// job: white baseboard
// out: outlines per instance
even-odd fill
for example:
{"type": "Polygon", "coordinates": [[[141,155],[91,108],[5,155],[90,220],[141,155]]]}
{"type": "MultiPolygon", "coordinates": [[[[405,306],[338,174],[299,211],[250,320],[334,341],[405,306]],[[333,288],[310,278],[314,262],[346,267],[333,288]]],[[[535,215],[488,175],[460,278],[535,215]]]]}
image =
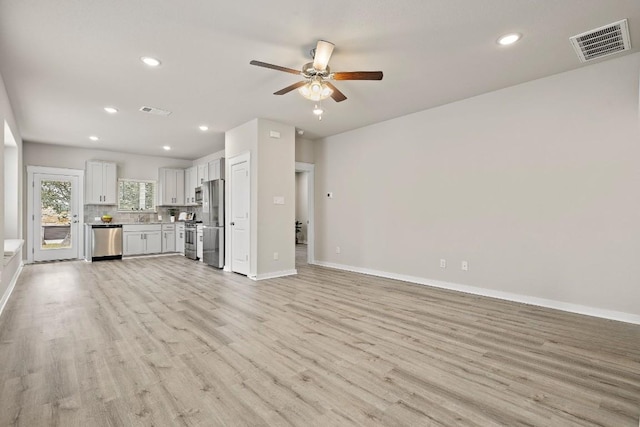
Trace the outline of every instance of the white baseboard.
{"type": "Polygon", "coordinates": [[[17,280],[21,273],[24,265],[23,261],[21,261],[19,266],[12,278],[10,283],[0,301],[0,317],[12,293],[17,282],[17,280]]]}
{"type": "Polygon", "coordinates": [[[418,277],[363,268],[321,261],[314,261],[315,265],[391,279],[412,283],[477,295],[549,308],[580,314],[624,322],[634,324],[640,324],[640,315],[604,309],[559,301],[512,293],[471,286],[418,277]]]}
{"type": "Polygon", "coordinates": [[[259,274],[255,276],[247,276],[251,279],[256,281],[269,279],[288,276],[297,274],[297,269],[292,269],[294,270],[288,270],[269,273],[259,274]]]}

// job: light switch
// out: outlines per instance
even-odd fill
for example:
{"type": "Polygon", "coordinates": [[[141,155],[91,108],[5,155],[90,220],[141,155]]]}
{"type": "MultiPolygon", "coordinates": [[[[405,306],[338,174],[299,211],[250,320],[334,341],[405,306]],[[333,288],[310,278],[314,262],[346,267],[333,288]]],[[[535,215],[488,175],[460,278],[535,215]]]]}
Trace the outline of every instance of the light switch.
{"type": "Polygon", "coordinates": [[[274,196],[273,201],[274,204],[277,205],[283,205],[285,204],[285,200],[283,196],[274,196]]]}
{"type": "Polygon", "coordinates": [[[272,131],[274,130],[270,131],[270,137],[273,138],[280,138],[281,135],[280,132],[276,131],[272,131]]]}

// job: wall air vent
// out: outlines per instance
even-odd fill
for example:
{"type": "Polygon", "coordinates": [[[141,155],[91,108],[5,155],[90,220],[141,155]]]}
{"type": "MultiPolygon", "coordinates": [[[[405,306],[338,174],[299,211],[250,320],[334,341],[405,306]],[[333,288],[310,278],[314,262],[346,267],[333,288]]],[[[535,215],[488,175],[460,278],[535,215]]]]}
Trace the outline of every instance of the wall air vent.
{"type": "Polygon", "coordinates": [[[171,112],[166,110],[164,110],[157,108],[145,106],[143,106],[138,110],[145,113],[163,116],[167,116],[171,114],[171,112]]]}
{"type": "Polygon", "coordinates": [[[625,19],[614,23],[571,37],[570,40],[581,62],[586,62],[603,57],[631,49],[631,45],[628,28],[627,19],[625,19]]]}

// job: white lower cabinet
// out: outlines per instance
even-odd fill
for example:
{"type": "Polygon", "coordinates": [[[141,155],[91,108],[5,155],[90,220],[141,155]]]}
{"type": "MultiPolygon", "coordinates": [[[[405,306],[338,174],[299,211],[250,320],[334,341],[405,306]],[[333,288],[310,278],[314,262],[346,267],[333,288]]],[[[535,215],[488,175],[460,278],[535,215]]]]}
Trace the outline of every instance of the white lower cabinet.
{"type": "Polygon", "coordinates": [[[197,224],[196,233],[197,244],[196,245],[196,253],[198,258],[202,263],[203,261],[203,225],[201,224],[197,224]]]}
{"type": "Polygon", "coordinates": [[[127,255],[144,254],[146,245],[143,239],[143,232],[123,232],[123,255],[127,255]]]}
{"type": "Polygon", "coordinates": [[[123,225],[123,255],[153,254],[162,252],[162,228],[160,224],[156,224],[142,225],[137,224],[133,225],[123,225]]]}
{"type": "Polygon", "coordinates": [[[175,224],[162,224],[162,252],[167,253],[176,252],[176,228],[175,224]]]}
{"type": "Polygon", "coordinates": [[[176,225],[176,252],[180,253],[184,256],[185,248],[185,227],[184,223],[180,223],[176,225]]]}
{"type": "Polygon", "coordinates": [[[154,231],[145,233],[144,239],[146,244],[146,253],[148,254],[161,253],[162,249],[162,242],[161,231],[154,231]]]}

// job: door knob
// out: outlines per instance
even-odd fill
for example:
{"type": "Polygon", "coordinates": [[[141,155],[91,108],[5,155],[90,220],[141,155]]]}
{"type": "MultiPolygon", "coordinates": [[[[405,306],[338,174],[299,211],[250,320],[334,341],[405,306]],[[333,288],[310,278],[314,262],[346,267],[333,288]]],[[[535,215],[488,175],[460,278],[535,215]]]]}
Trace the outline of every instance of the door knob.
{"type": "Polygon", "coordinates": [[[233,222],[231,222],[230,225],[233,226],[236,224],[233,222]]]}

